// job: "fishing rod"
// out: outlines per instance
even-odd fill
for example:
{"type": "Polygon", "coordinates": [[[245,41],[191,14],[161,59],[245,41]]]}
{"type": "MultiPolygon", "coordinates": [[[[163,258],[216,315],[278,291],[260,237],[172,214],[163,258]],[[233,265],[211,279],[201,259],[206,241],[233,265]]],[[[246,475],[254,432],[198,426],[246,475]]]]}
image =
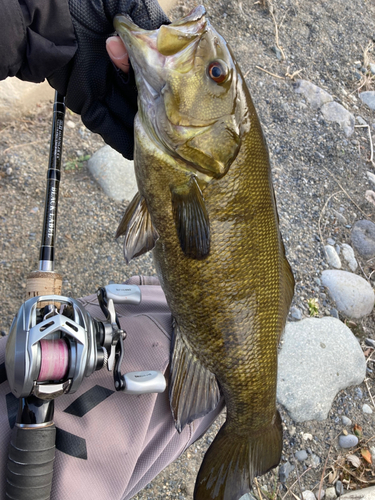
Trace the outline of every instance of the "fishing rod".
{"type": "Polygon", "coordinates": [[[54,103],[42,236],[39,258],[39,269],[27,275],[26,300],[21,306],[12,323],[6,347],[5,364],[8,382],[13,393],[19,400],[18,412],[9,447],[6,474],[6,498],[14,500],[50,500],[55,453],[56,428],[54,422],[54,399],[62,395],[75,392],[86,377],[106,366],[113,374],[115,390],[131,394],[140,394],[165,392],[166,382],[163,373],[154,370],[121,374],[121,365],[124,355],[123,342],[127,333],[122,330],[115,310],[115,304],[139,304],[141,300],[141,289],[136,285],[113,284],[99,288],[97,292],[98,301],[106,321],[100,321],[92,317],[77,300],[61,296],[62,276],[54,270],[56,228],[60,179],[65,110],[64,97],[56,91],[54,103]]]}

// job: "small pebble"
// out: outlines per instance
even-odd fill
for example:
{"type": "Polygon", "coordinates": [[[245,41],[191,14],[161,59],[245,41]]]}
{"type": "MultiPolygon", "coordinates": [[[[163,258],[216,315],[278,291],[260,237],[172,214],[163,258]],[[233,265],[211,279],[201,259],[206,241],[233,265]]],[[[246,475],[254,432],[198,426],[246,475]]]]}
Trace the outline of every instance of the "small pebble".
{"type": "Polygon", "coordinates": [[[302,319],[302,313],[300,309],[298,307],[294,306],[293,306],[290,311],[291,315],[294,320],[298,321],[302,319]]]}
{"type": "Polygon", "coordinates": [[[12,168],[10,167],[9,167],[6,169],[6,173],[9,177],[12,173],[12,168]]]}
{"type": "Polygon", "coordinates": [[[329,487],[331,488],[327,488],[326,493],[326,500],[332,500],[336,499],[337,495],[336,496],[336,491],[334,487],[329,487]]]}
{"type": "Polygon", "coordinates": [[[345,426],[349,426],[352,425],[352,421],[346,416],[344,416],[346,415],[342,416],[342,422],[345,426]]]}
{"type": "Polygon", "coordinates": [[[360,116],[359,115],[357,116],[356,117],[357,122],[361,125],[367,126],[368,125],[366,121],[360,116]]]}
{"type": "Polygon", "coordinates": [[[363,395],[361,388],[357,387],[356,389],[355,387],[354,393],[355,391],[355,396],[360,399],[362,399],[363,395]]]}
{"type": "Polygon", "coordinates": [[[316,498],[313,492],[309,490],[306,490],[302,492],[302,494],[303,500],[316,500],[316,498]]]}
{"type": "Polygon", "coordinates": [[[375,340],[368,338],[366,339],[365,340],[365,344],[369,346],[374,348],[375,350],[375,340]]]}
{"type": "Polygon", "coordinates": [[[291,472],[294,470],[295,466],[290,464],[287,460],[287,462],[283,464],[279,467],[279,478],[281,483],[285,483],[289,476],[290,472],[291,472]]]}
{"type": "Polygon", "coordinates": [[[344,490],[343,483],[339,480],[338,480],[335,485],[336,493],[339,496],[344,494],[344,490]]]}
{"type": "Polygon", "coordinates": [[[299,461],[303,461],[307,459],[308,455],[306,451],[307,450],[301,450],[295,453],[295,458],[299,461]]]}
{"type": "Polygon", "coordinates": [[[320,497],[319,494],[319,489],[316,493],[316,496],[317,500],[323,500],[323,499],[325,496],[325,491],[323,488],[320,493],[320,497]]]}
{"type": "Polygon", "coordinates": [[[358,439],[355,435],[349,434],[347,435],[340,435],[339,438],[339,446],[342,448],[350,448],[356,446],[358,443],[358,439]]]}
{"type": "Polygon", "coordinates": [[[324,248],[326,253],[326,258],[329,265],[336,268],[336,269],[340,269],[341,267],[341,262],[339,257],[334,247],[330,245],[326,245],[324,248]]]}
{"type": "Polygon", "coordinates": [[[311,464],[314,469],[320,465],[320,457],[313,453],[311,456],[311,464]]]}
{"type": "Polygon", "coordinates": [[[352,272],[355,272],[358,266],[358,264],[355,257],[353,249],[350,245],[343,243],[342,246],[342,250],[343,256],[352,272]]]}
{"type": "Polygon", "coordinates": [[[335,244],[335,240],[331,238],[327,238],[327,243],[330,245],[334,246],[335,244]]]}
{"type": "Polygon", "coordinates": [[[364,404],[362,408],[363,412],[367,414],[372,414],[373,412],[373,411],[369,405],[368,404],[364,404]]]}
{"type": "Polygon", "coordinates": [[[69,128],[73,128],[72,129],[76,127],[76,125],[72,120],[68,120],[66,123],[66,124],[69,128]]]}
{"type": "Polygon", "coordinates": [[[372,464],[375,464],[375,446],[371,446],[370,445],[369,450],[371,454],[372,460],[372,464]]]}
{"type": "Polygon", "coordinates": [[[339,315],[337,309],[333,308],[330,311],[330,315],[335,318],[338,319],[339,319],[339,315]]]}

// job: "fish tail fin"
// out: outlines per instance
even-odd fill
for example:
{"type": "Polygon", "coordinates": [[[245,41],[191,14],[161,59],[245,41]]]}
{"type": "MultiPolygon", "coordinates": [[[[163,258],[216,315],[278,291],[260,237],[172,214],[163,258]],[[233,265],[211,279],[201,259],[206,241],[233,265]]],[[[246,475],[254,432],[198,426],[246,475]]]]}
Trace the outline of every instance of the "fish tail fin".
{"type": "Polygon", "coordinates": [[[199,471],[194,493],[194,500],[237,500],[246,493],[250,492],[252,479],[257,476],[265,473],[278,465],[281,457],[282,447],[282,431],[281,420],[278,410],[273,422],[260,433],[247,438],[242,435],[236,435],[225,423],[220,430],[207,452],[199,471]]]}

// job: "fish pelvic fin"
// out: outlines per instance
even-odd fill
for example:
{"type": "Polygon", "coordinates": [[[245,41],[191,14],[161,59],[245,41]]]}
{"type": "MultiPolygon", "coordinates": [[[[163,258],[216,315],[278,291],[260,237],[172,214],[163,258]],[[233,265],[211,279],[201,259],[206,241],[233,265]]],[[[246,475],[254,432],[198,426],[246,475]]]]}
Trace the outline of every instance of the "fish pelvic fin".
{"type": "Polygon", "coordinates": [[[185,426],[197,418],[205,415],[215,409],[220,399],[220,390],[215,375],[204,367],[193,352],[187,340],[177,325],[174,332],[173,350],[170,374],[170,403],[172,412],[175,422],[176,429],[181,432],[185,426]]]}
{"type": "Polygon", "coordinates": [[[125,233],[124,248],[124,257],[127,265],[133,257],[137,257],[153,249],[158,238],[158,234],[151,221],[150,215],[146,205],[145,199],[137,192],[133,199],[129,204],[120,223],[116,233],[116,239],[125,233]]]}
{"type": "Polygon", "coordinates": [[[284,312],[283,310],[285,321],[283,326],[285,326],[286,319],[287,317],[292,300],[294,294],[294,290],[295,282],[292,270],[290,265],[288,261],[285,256],[283,263],[284,277],[284,295],[283,293],[284,299],[284,312]]]}
{"type": "Polygon", "coordinates": [[[188,181],[184,184],[175,187],[171,189],[173,214],[181,249],[187,257],[194,259],[203,259],[209,254],[210,248],[210,231],[209,218],[204,199],[195,176],[191,175],[188,181]]]}
{"type": "Polygon", "coordinates": [[[282,447],[282,431],[281,420],[278,410],[271,424],[255,435],[247,437],[243,435],[236,435],[230,427],[225,423],[217,435],[206,454],[198,474],[194,492],[194,500],[237,500],[251,490],[251,483],[255,476],[261,475],[278,465],[281,457],[282,447]]]}

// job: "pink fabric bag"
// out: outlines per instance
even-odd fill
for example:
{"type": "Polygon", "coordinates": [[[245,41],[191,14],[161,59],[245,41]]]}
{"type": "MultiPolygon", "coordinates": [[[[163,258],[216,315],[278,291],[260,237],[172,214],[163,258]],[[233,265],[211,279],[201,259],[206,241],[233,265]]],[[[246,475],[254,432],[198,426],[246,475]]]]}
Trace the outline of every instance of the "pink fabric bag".
{"type": "MultiPolygon", "coordinates": [[[[86,378],[78,391],[71,395],[64,395],[56,399],[54,421],[57,428],[55,464],[51,500],[128,500],[144,487],[162,470],[173,461],[191,444],[204,434],[223,408],[222,402],[214,411],[185,427],[180,435],[175,429],[168,399],[168,389],[162,394],[130,395],[114,391],[113,375],[105,368],[86,378]]],[[[124,345],[125,352],[121,373],[143,370],[160,370],[167,375],[170,353],[170,344],[172,329],[172,319],[161,286],[143,283],[157,283],[154,278],[135,277],[128,282],[140,285],[142,296],[141,305],[115,305],[121,327],[128,333],[124,345]]],[[[5,471],[10,433],[15,421],[19,401],[11,393],[6,377],[5,366],[5,353],[6,337],[0,339],[0,468],[3,479],[0,483],[0,498],[4,498],[5,484],[5,471]]],[[[94,318],[105,320],[94,294],[80,300],[94,318]]]]}

